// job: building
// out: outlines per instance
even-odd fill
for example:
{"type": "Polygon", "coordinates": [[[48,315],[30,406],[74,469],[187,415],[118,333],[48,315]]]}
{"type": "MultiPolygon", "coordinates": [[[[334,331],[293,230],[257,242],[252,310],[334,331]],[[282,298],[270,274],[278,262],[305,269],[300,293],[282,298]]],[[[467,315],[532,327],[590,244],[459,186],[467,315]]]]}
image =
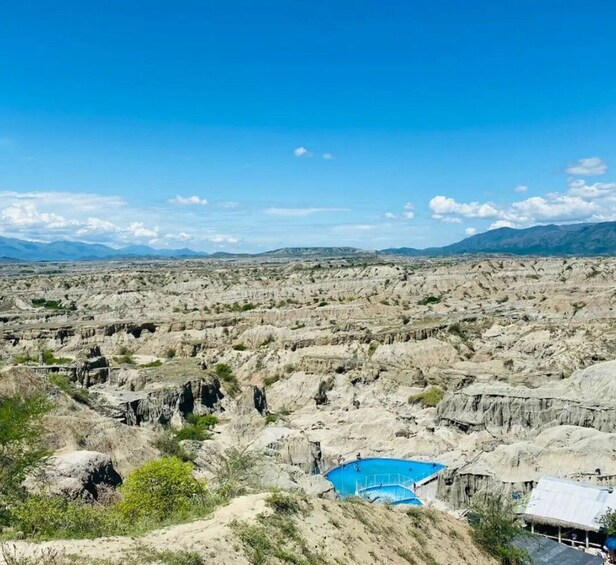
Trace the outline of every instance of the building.
{"type": "Polygon", "coordinates": [[[536,532],[563,543],[569,543],[574,546],[601,547],[606,535],[599,533],[601,529],[601,517],[610,509],[616,510],[616,493],[612,487],[601,487],[553,477],[542,477],[532,492],[529,500],[521,516],[530,527],[532,532],[536,532]]]}

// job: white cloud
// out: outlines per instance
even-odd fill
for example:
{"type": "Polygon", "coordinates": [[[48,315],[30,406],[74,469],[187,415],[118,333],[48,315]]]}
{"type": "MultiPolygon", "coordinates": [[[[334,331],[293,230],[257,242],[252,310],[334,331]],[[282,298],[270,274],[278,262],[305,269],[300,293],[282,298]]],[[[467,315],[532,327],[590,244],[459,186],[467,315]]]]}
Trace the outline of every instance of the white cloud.
{"type": "Polygon", "coordinates": [[[497,221],[492,223],[489,227],[489,229],[496,229],[504,227],[512,228],[515,227],[513,223],[509,221],[505,220],[499,220],[497,221]]]}
{"type": "Polygon", "coordinates": [[[460,218],[452,216],[447,216],[440,214],[433,214],[431,218],[441,221],[445,223],[462,223],[462,221],[460,218]]]}
{"type": "Polygon", "coordinates": [[[234,244],[239,242],[238,238],[234,236],[230,236],[226,235],[217,234],[207,238],[209,242],[218,243],[225,243],[234,244]]]}
{"type": "Polygon", "coordinates": [[[569,194],[587,199],[606,198],[604,197],[616,196],[616,183],[599,183],[599,182],[588,185],[584,180],[578,179],[571,179],[569,182],[569,194]]]}
{"type": "Polygon", "coordinates": [[[265,210],[265,213],[271,215],[287,217],[297,217],[306,216],[317,213],[345,212],[349,212],[351,210],[347,208],[287,208],[273,207],[265,210]]]}
{"type": "Polygon", "coordinates": [[[588,175],[589,176],[597,176],[605,174],[608,168],[605,162],[600,157],[591,157],[578,160],[576,163],[570,165],[565,169],[568,174],[582,176],[588,175]]]}
{"type": "Polygon", "coordinates": [[[407,202],[405,205],[402,213],[405,218],[410,220],[414,219],[415,215],[413,203],[407,202]]]}
{"type": "Polygon", "coordinates": [[[169,199],[168,203],[179,205],[201,205],[203,206],[208,205],[208,200],[195,195],[191,196],[184,197],[176,194],[175,198],[169,199]]]}
{"type": "Polygon", "coordinates": [[[165,234],[162,239],[168,240],[187,241],[193,239],[193,236],[185,232],[180,232],[176,234],[172,233],[165,234]]]}
{"type": "Polygon", "coordinates": [[[397,218],[396,214],[390,212],[386,212],[384,215],[384,218],[389,219],[397,219],[397,218]]]}
{"type": "Polygon", "coordinates": [[[308,149],[303,146],[300,146],[295,149],[294,150],[294,155],[299,158],[302,157],[308,157],[312,156],[312,154],[308,149]]]}
{"type": "Polygon", "coordinates": [[[330,160],[334,159],[334,157],[332,153],[330,152],[326,152],[322,154],[322,158],[326,160],[330,160]]]}
{"type": "Polygon", "coordinates": [[[492,202],[477,202],[461,203],[452,198],[441,195],[435,196],[430,202],[430,207],[433,212],[433,218],[443,221],[458,221],[462,218],[480,218],[493,220],[491,227],[523,227],[544,223],[556,223],[606,221],[616,219],[616,183],[598,183],[588,184],[582,179],[570,179],[568,183],[568,190],[562,193],[553,192],[503,205],[499,205],[492,202]]]}
{"type": "Polygon", "coordinates": [[[4,191],[0,191],[0,201],[31,202],[41,206],[52,207],[63,209],[67,208],[82,212],[89,212],[99,210],[106,211],[110,208],[116,209],[121,208],[126,206],[126,202],[122,197],[85,193],[32,191],[28,192],[4,191]]]}
{"type": "Polygon", "coordinates": [[[132,222],[128,227],[127,231],[133,235],[138,238],[148,238],[146,237],[154,238],[158,237],[159,231],[158,226],[152,229],[146,228],[143,222],[132,222]]]}
{"type": "Polygon", "coordinates": [[[513,188],[514,192],[521,193],[527,192],[528,188],[527,186],[523,185],[517,185],[514,189],[513,188]]]}
{"type": "Polygon", "coordinates": [[[440,215],[451,214],[456,214],[468,217],[488,218],[498,216],[498,211],[491,202],[482,204],[477,202],[465,203],[458,203],[452,198],[440,195],[438,195],[431,199],[429,205],[434,214],[440,215]]]}
{"type": "Polygon", "coordinates": [[[2,222],[10,226],[18,228],[45,227],[49,229],[55,229],[66,228],[75,225],[79,225],[77,221],[69,220],[62,216],[54,213],[39,212],[37,208],[33,203],[27,202],[18,202],[4,209],[0,212],[0,218],[2,222]]]}
{"type": "Polygon", "coordinates": [[[465,234],[468,236],[472,236],[476,234],[477,233],[477,229],[473,227],[467,227],[465,230],[465,234]]]}

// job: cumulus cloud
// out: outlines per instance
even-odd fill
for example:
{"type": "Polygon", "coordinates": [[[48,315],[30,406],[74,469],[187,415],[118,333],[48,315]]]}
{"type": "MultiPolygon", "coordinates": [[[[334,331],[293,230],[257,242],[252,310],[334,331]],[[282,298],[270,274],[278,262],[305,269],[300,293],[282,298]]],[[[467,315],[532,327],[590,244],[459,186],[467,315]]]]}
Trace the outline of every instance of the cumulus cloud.
{"type": "Polygon", "coordinates": [[[181,205],[200,205],[204,206],[208,205],[208,200],[195,195],[191,196],[184,197],[177,194],[174,198],[168,200],[168,203],[172,204],[181,205]]]}
{"type": "Polygon", "coordinates": [[[568,174],[579,176],[597,176],[605,174],[607,171],[607,165],[600,157],[591,157],[578,160],[577,162],[568,166],[565,170],[568,174]]]}
{"type": "Polygon", "coordinates": [[[296,217],[307,216],[313,214],[320,213],[343,212],[348,212],[351,210],[347,208],[316,208],[318,207],[310,208],[288,208],[272,207],[265,210],[265,213],[271,215],[287,217],[296,217]]]}
{"type": "Polygon", "coordinates": [[[411,220],[415,218],[414,206],[412,203],[408,202],[404,206],[402,215],[407,219],[411,220]]]}
{"type": "Polygon", "coordinates": [[[332,153],[330,152],[326,152],[322,154],[322,158],[326,160],[330,160],[334,159],[334,157],[332,153]]]}
{"type": "Polygon", "coordinates": [[[465,230],[465,234],[468,236],[472,236],[476,234],[477,233],[477,229],[473,227],[467,227],[465,230]]]}
{"type": "Polygon", "coordinates": [[[433,212],[433,218],[443,221],[458,221],[462,218],[477,218],[494,220],[490,227],[523,227],[543,223],[565,223],[585,221],[607,221],[616,219],[616,183],[589,183],[580,179],[569,179],[567,192],[554,192],[513,202],[506,205],[499,205],[492,202],[458,202],[453,198],[441,195],[435,196],[430,202],[430,207],[433,212]]]}
{"type": "Polygon", "coordinates": [[[308,149],[303,146],[300,146],[295,149],[294,150],[294,155],[299,158],[302,157],[308,157],[312,156],[312,154],[308,149]]]}
{"type": "Polygon", "coordinates": [[[54,213],[39,212],[35,204],[28,202],[18,202],[4,209],[0,213],[0,217],[3,223],[13,227],[20,228],[45,227],[49,229],[56,229],[65,228],[79,224],[77,221],[69,220],[62,216],[54,213]]]}
{"type": "Polygon", "coordinates": [[[439,215],[456,214],[468,217],[488,218],[498,216],[498,210],[490,203],[484,203],[482,204],[477,202],[463,203],[456,202],[455,199],[440,195],[438,195],[431,199],[429,205],[434,214],[439,215]]]}
{"type": "Polygon", "coordinates": [[[513,188],[514,192],[521,193],[527,192],[528,188],[527,186],[523,185],[517,185],[514,189],[513,188]]]}
{"type": "Polygon", "coordinates": [[[384,215],[384,218],[389,219],[397,219],[397,218],[396,214],[390,212],[386,212],[384,215]]]}

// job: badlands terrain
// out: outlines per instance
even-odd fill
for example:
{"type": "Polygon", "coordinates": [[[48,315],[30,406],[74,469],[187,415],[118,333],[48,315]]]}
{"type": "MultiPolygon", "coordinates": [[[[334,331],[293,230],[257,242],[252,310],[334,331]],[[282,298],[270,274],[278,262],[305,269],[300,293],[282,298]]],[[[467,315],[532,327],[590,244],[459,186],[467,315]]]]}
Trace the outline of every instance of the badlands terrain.
{"type": "MultiPolygon", "coordinates": [[[[0,270],[0,392],[7,394],[49,385],[58,402],[47,419],[53,455],[43,483],[54,492],[95,499],[101,485],[117,484],[134,468],[165,453],[160,434],[184,427],[190,414],[216,416],[219,420],[206,441],[182,440],[181,447],[192,454],[199,474],[210,481],[216,474],[216,462],[232,449],[260,454],[249,474],[252,483],[306,495],[309,507],[301,524],[304,537],[336,563],[491,563],[472,545],[466,525],[443,512],[427,531],[431,537],[411,559],[396,549],[408,538],[395,517],[400,510],[383,507],[370,516],[358,517],[353,503],[336,503],[332,485],[321,476],[341,458],[377,456],[437,461],[448,466],[436,482],[418,493],[433,507],[453,512],[463,509],[477,492],[527,493],[542,474],[613,485],[616,474],[616,260],[563,258],[410,259],[369,255],[350,258],[194,260],[89,263],[3,264],[0,270]],[[454,558],[442,553],[441,535],[463,545],[454,558]],[[380,535],[365,524],[371,520],[382,525],[380,535]]],[[[254,493],[234,500],[209,519],[147,536],[140,543],[161,549],[184,544],[195,546],[212,563],[252,563],[229,524],[267,512],[264,495],[254,493]]],[[[96,541],[55,542],[56,548],[96,559],[130,548],[126,539],[96,541]]]]}

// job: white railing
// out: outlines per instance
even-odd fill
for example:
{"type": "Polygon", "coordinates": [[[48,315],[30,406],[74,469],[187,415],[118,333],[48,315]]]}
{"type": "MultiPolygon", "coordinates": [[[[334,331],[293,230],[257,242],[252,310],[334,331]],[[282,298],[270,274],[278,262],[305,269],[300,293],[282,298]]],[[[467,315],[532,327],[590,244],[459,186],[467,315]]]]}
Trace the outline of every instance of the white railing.
{"type": "Polygon", "coordinates": [[[391,502],[398,502],[416,497],[414,490],[416,484],[414,480],[406,476],[399,474],[377,474],[367,476],[357,481],[355,495],[369,499],[382,499],[391,502]],[[387,488],[387,492],[379,493],[379,489],[387,488]]]}

